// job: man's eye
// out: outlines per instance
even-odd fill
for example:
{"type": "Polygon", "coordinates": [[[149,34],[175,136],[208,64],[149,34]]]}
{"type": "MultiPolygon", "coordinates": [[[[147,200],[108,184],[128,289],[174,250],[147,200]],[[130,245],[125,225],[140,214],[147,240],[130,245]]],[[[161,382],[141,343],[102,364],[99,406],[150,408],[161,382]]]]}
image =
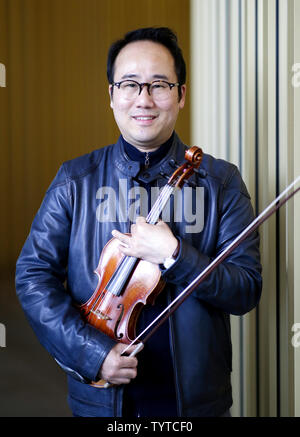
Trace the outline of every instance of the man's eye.
{"type": "Polygon", "coordinates": [[[167,86],[167,83],[161,82],[155,82],[157,83],[153,83],[151,87],[153,89],[162,89],[167,88],[168,84],[167,86]]]}
{"type": "Polygon", "coordinates": [[[153,82],[152,87],[158,88],[162,88],[167,87],[165,86],[167,85],[162,82],[157,82],[159,83],[154,83],[153,82]]]}
{"type": "Polygon", "coordinates": [[[137,84],[130,82],[125,82],[127,83],[123,83],[122,86],[124,88],[137,88],[137,84]]]}

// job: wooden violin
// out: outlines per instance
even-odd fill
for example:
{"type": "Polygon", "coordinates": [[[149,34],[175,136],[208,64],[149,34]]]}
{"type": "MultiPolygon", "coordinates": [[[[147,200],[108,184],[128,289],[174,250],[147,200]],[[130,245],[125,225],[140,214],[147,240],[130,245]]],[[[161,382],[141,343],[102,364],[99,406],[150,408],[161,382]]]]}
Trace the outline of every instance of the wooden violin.
{"type": "MultiPolygon", "coordinates": [[[[119,243],[116,238],[112,238],[104,247],[100,257],[98,266],[95,272],[98,277],[98,284],[90,299],[79,307],[82,317],[90,324],[117,341],[127,344],[131,343],[136,336],[136,326],[139,315],[145,304],[154,304],[156,298],[165,285],[158,265],[130,256],[126,256],[118,249],[119,243]]],[[[185,162],[177,168],[163,188],[147,217],[146,222],[150,224],[156,224],[160,215],[175,189],[182,187],[185,182],[201,164],[203,153],[201,148],[191,147],[185,153],[185,162]]]]}

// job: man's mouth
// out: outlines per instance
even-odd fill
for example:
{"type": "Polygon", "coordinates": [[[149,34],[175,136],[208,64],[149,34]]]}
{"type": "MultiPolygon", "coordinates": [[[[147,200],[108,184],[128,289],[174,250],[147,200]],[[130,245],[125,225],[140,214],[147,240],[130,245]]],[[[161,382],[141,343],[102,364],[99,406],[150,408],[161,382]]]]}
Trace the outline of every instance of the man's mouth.
{"type": "Polygon", "coordinates": [[[157,117],[155,116],[133,116],[134,119],[138,121],[148,121],[153,120],[157,117]]]}

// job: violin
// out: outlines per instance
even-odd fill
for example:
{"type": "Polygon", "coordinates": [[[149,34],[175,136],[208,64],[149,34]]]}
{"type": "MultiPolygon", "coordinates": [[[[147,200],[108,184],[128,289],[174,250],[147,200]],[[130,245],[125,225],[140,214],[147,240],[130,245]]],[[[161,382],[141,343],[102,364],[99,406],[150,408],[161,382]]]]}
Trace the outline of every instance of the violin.
{"type": "MultiPolygon", "coordinates": [[[[98,277],[98,284],[93,294],[87,302],[78,307],[84,320],[113,339],[126,344],[130,344],[136,336],[136,326],[139,315],[146,304],[154,304],[155,300],[165,285],[158,265],[130,256],[126,256],[118,249],[119,241],[115,238],[111,238],[103,249],[95,272],[98,277]]],[[[150,224],[156,224],[164,207],[176,189],[180,189],[188,178],[197,170],[201,163],[203,155],[202,149],[195,146],[186,150],[184,163],[176,169],[162,190],[147,217],[146,222],[150,224]]]]}

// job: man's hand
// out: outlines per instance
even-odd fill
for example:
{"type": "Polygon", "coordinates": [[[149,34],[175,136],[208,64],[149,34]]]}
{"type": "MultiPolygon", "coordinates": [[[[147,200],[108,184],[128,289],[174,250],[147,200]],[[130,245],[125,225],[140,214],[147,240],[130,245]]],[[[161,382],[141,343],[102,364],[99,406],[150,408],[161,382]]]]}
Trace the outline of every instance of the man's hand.
{"type": "Polygon", "coordinates": [[[146,219],[143,217],[138,217],[135,224],[131,225],[131,235],[127,235],[115,230],[112,231],[112,235],[120,241],[120,251],[126,255],[142,259],[155,264],[162,264],[166,258],[171,257],[177,246],[178,242],[166,222],[160,221],[155,225],[146,223],[146,219]]]}
{"type": "MultiPolygon", "coordinates": [[[[119,342],[111,349],[103,363],[99,372],[99,379],[102,379],[112,384],[118,385],[123,384],[128,384],[131,380],[135,378],[137,374],[137,369],[138,361],[136,357],[122,356],[121,357],[122,351],[128,346],[119,342]]],[[[132,346],[125,352],[129,354],[132,353],[136,346],[132,346]]]]}

